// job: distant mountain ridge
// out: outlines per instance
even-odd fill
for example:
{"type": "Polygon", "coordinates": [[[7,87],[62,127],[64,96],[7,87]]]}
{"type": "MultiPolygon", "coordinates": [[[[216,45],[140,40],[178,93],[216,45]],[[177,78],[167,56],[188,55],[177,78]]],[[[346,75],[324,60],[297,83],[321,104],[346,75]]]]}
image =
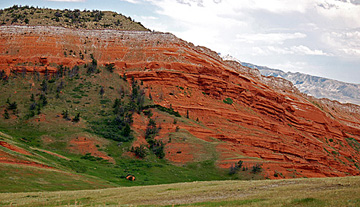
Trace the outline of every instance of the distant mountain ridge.
{"type": "Polygon", "coordinates": [[[303,93],[313,96],[317,98],[327,98],[332,100],[336,100],[343,103],[351,103],[355,104],[360,105],[360,84],[356,84],[343,82],[322,77],[314,76],[297,72],[298,73],[287,72],[281,71],[283,70],[269,68],[265,66],[259,66],[249,63],[242,62],[228,55],[223,57],[223,58],[227,60],[238,61],[242,65],[251,68],[259,70],[262,75],[267,76],[280,77],[292,82],[296,88],[297,88],[303,93]]]}

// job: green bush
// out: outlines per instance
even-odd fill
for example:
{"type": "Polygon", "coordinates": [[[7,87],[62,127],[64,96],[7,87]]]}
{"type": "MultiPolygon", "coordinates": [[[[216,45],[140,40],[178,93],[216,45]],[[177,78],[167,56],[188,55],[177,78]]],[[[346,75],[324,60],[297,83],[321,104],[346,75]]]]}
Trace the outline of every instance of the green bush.
{"type": "Polygon", "coordinates": [[[106,64],[106,68],[109,72],[113,73],[113,72],[115,68],[114,65],[115,67],[114,63],[110,63],[112,64],[106,64]]]}
{"type": "Polygon", "coordinates": [[[72,121],[75,122],[79,122],[80,120],[80,113],[77,113],[75,117],[74,117],[72,121]]]}
{"type": "Polygon", "coordinates": [[[252,167],[251,172],[255,174],[261,172],[262,170],[262,165],[260,164],[256,164],[252,167]]]}
{"type": "Polygon", "coordinates": [[[92,127],[92,132],[97,134],[105,138],[115,140],[115,141],[126,142],[133,140],[133,136],[131,135],[131,131],[130,124],[124,122],[129,122],[124,119],[118,116],[119,117],[114,118],[110,118],[104,119],[97,121],[95,121],[91,123],[92,127]]]}
{"type": "Polygon", "coordinates": [[[134,147],[136,148],[132,147],[131,152],[134,152],[136,156],[140,158],[144,158],[148,155],[148,151],[145,145],[141,145],[136,147],[134,147]]]}
{"type": "Polygon", "coordinates": [[[243,161],[241,160],[239,160],[238,163],[237,162],[234,166],[233,164],[229,169],[229,173],[227,174],[232,175],[238,172],[238,170],[239,172],[243,164],[243,161]]]}
{"type": "Polygon", "coordinates": [[[159,158],[161,159],[165,157],[165,153],[164,151],[165,145],[161,140],[157,140],[153,139],[151,140],[148,141],[148,142],[150,145],[149,149],[159,158]]]}
{"type": "Polygon", "coordinates": [[[92,156],[91,153],[88,153],[86,154],[80,158],[83,159],[84,159],[92,161],[99,161],[103,160],[103,158],[92,156]]]}
{"type": "Polygon", "coordinates": [[[16,101],[12,102],[9,100],[9,97],[6,102],[8,104],[7,109],[10,110],[16,110],[17,109],[17,105],[16,101]]]}
{"type": "Polygon", "coordinates": [[[101,99],[100,102],[100,104],[106,104],[111,102],[111,100],[107,99],[101,99]]]}
{"type": "Polygon", "coordinates": [[[165,112],[171,115],[173,115],[177,117],[181,117],[180,113],[171,108],[167,108],[160,105],[148,105],[142,108],[145,110],[151,108],[156,108],[161,111],[165,112]]]}
{"type": "Polygon", "coordinates": [[[223,102],[230,105],[233,104],[233,100],[231,98],[227,98],[223,100],[223,102]]]}
{"type": "Polygon", "coordinates": [[[3,116],[5,120],[6,119],[9,119],[10,117],[8,112],[5,108],[3,116]]]}

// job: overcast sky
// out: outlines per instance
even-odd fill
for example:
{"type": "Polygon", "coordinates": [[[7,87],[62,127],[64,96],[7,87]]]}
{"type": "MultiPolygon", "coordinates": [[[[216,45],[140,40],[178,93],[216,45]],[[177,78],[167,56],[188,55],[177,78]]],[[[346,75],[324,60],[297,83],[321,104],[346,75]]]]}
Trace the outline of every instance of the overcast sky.
{"type": "Polygon", "coordinates": [[[15,4],[64,9],[68,8],[110,10],[129,16],[138,21],[151,30],[170,32],[183,39],[198,45],[205,46],[223,55],[229,54],[242,61],[292,72],[300,72],[355,83],[360,83],[360,0],[225,0],[78,0],[0,0],[0,7],[5,8],[15,4]]]}

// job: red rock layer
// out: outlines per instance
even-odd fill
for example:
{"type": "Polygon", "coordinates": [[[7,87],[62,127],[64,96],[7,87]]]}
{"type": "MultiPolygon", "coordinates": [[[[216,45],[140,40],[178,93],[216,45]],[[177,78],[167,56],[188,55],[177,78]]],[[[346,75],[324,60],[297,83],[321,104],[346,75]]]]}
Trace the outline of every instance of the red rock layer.
{"type": "MultiPolygon", "coordinates": [[[[167,145],[168,159],[177,163],[195,160],[197,153],[206,153],[205,145],[216,147],[217,164],[221,167],[228,167],[239,160],[243,160],[246,166],[251,166],[256,163],[261,163],[266,174],[269,178],[294,177],[313,177],[359,175],[360,121],[359,107],[354,105],[344,105],[327,100],[320,100],[301,94],[288,82],[282,79],[262,77],[255,71],[232,62],[224,62],[214,52],[202,47],[196,47],[169,34],[145,32],[126,32],[105,30],[99,31],[74,30],[52,27],[0,27],[0,69],[5,69],[8,74],[12,70],[31,72],[35,70],[42,72],[47,68],[50,72],[56,70],[56,64],[71,66],[91,61],[89,54],[93,54],[100,64],[114,63],[118,74],[126,72],[127,76],[143,81],[147,93],[151,93],[155,103],[168,107],[172,107],[183,115],[189,112],[190,120],[178,124],[180,131],[201,141],[198,145],[194,142],[171,143],[167,145]],[[227,98],[231,98],[234,104],[227,104],[222,101],[227,98]],[[84,56],[84,61],[80,57],[80,51],[84,56]]],[[[175,130],[175,125],[163,124],[160,138],[166,140],[175,130]]],[[[142,126],[145,121],[137,117],[133,127],[142,126]]],[[[140,131],[138,144],[144,143],[140,131]]]]}
{"type": "MultiPolygon", "coordinates": [[[[43,164],[28,160],[22,158],[11,154],[5,151],[0,147],[0,164],[2,163],[6,164],[21,165],[36,167],[53,169],[54,168],[43,164]]],[[[8,143],[4,141],[2,141],[0,142],[0,146],[1,146],[15,152],[20,153],[24,155],[32,155],[29,152],[19,147],[17,147],[8,143]]]]}
{"type": "Polygon", "coordinates": [[[32,154],[27,151],[23,149],[10,144],[4,141],[0,141],[0,146],[4,147],[12,151],[14,151],[20,153],[24,155],[30,155],[32,154]]]}

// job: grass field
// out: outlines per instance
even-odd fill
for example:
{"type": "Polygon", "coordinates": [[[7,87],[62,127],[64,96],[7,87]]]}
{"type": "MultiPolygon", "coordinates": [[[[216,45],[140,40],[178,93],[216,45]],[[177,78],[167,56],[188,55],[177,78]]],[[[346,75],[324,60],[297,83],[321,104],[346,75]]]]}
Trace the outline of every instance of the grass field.
{"type": "Polygon", "coordinates": [[[29,166],[19,165],[5,164],[1,163],[0,166],[1,170],[0,181],[0,193],[7,192],[18,192],[41,191],[69,190],[89,189],[93,189],[114,187],[115,185],[105,181],[92,176],[81,175],[79,174],[74,174],[70,172],[62,171],[54,169],[46,169],[33,167],[29,166]]]}
{"type": "Polygon", "coordinates": [[[360,206],[360,177],[344,177],[340,178],[321,178],[277,180],[239,181],[211,181],[144,186],[127,187],[93,190],[69,191],[45,192],[19,193],[4,193],[0,194],[0,205],[3,206],[355,206],[360,206]]]}

